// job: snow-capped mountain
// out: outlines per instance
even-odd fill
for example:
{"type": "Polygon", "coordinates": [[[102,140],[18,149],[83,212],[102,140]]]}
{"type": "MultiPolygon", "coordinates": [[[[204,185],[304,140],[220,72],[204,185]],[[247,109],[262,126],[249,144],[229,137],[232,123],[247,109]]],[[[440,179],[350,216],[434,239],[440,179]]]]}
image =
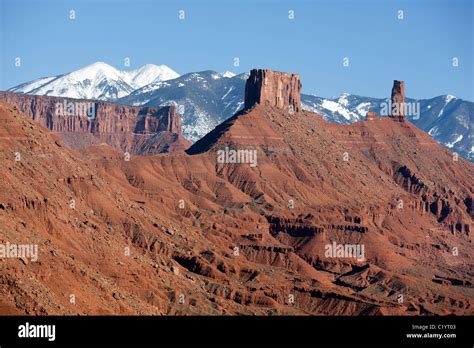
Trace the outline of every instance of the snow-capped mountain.
{"type": "Polygon", "coordinates": [[[165,81],[169,80],[174,79],[180,76],[180,75],[165,65],[147,64],[137,69],[129,72],[124,72],[126,81],[130,81],[130,85],[135,89],[138,89],[149,84],[154,82],[165,81]]]}
{"type": "Polygon", "coordinates": [[[180,77],[177,73],[165,65],[159,65],[147,64],[135,70],[129,71],[122,71],[102,62],[97,62],[93,64],[67,74],[51,77],[43,78],[11,88],[11,92],[65,97],[87,99],[112,100],[123,97],[140,88],[150,83],[158,81],[163,81],[180,77]]]}
{"type": "Polygon", "coordinates": [[[153,106],[160,105],[178,105],[178,110],[183,116],[183,133],[186,138],[194,142],[206,134],[221,122],[230,117],[243,107],[245,83],[249,75],[245,74],[236,75],[230,72],[219,73],[212,71],[205,71],[201,72],[185,74],[176,79],[152,83],[135,91],[126,97],[119,99],[119,102],[124,104],[153,106]]]}
{"type": "Polygon", "coordinates": [[[445,95],[430,99],[420,100],[421,108],[421,116],[418,120],[410,119],[416,126],[429,133],[436,140],[461,156],[474,162],[474,103],[457,98],[449,95],[445,95]]]}
{"type": "Polygon", "coordinates": [[[320,114],[329,122],[343,123],[351,123],[365,119],[366,113],[371,110],[375,112],[383,100],[369,97],[363,97],[346,93],[345,93],[338,97],[328,98],[324,98],[312,95],[308,95],[302,94],[302,108],[305,110],[314,112],[320,114]]]}
{"type": "MultiPolygon", "coordinates": [[[[75,98],[100,99],[119,102],[123,104],[152,106],[163,105],[178,105],[178,110],[183,116],[182,129],[185,137],[193,142],[197,141],[220,123],[234,114],[243,107],[245,83],[249,75],[246,73],[237,75],[228,71],[220,73],[213,71],[206,71],[190,73],[180,76],[166,66],[147,65],[129,72],[120,71],[104,63],[97,63],[74,72],[56,77],[43,78],[14,87],[10,91],[21,93],[64,96],[75,98]]],[[[423,130],[427,132],[436,140],[451,150],[474,162],[473,128],[474,103],[448,95],[427,99],[406,99],[419,104],[419,115],[408,115],[410,121],[423,130]]],[[[301,95],[303,109],[315,112],[323,116],[328,122],[351,123],[365,119],[367,111],[372,110],[383,116],[382,107],[389,99],[364,97],[347,93],[337,97],[326,98],[305,94],[301,95]]]]}

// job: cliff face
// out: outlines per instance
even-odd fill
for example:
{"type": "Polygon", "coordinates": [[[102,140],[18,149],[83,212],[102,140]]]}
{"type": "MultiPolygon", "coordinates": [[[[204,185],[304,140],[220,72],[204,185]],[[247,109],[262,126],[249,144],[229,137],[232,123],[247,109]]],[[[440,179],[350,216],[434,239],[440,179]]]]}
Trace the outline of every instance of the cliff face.
{"type": "Polygon", "coordinates": [[[300,97],[301,91],[300,75],[296,74],[292,74],[261,69],[252,69],[250,76],[246,83],[245,90],[245,109],[251,109],[255,104],[260,104],[275,107],[279,109],[284,109],[291,112],[299,112],[301,109],[301,101],[300,97]]]}
{"type": "Polygon", "coordinates": [[[404,81],[394,80],[391,95],[391,101],[392,111],[391,116],[397,118],[402,119],[406,116],[405,113],[405,98],[404,85],[404,81]]]}
{"type": "MultiPolygon", "coordinates": [[[[147,107],[139,108],[137,116],[136,114],[137,120],[135,127],[134,133],[151,134],[163,131],[179,134],[181,134],[181,117],[177,114],[175,106],[167,106],[165,107],[147,107]]],[[[120,106],[111,104],[116,108],[120,106]]],[[[114,110],[108,111],[114,113],[114,110]]]]}
{"type": "Polygon", "coordinates": [[[10,93],[0,93],[0,99],[14,106],[40,124],[54,132],[58,133],[68,146],[75,148],[81,148],[100,143],[106,143],[120,150],[140,154],[148,154],[166,152],[171,148],[178,150],[184,150],[190,145],[183,137],[181,133],[181,118],[174,106],[158,107],[136,107],[114,104],[100,101],[29,95],[10,93]],[[147,151],[141,152],[146,147],[147,151]]]}

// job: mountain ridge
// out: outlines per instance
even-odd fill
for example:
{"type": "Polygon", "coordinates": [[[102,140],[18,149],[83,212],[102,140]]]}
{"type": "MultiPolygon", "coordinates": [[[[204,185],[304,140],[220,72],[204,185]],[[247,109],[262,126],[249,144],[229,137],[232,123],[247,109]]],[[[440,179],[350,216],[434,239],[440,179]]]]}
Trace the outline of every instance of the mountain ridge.
{"type": "MultiPolygon", "coordinates": [[[[127,105],[144,106],[175,105],[183,116],[183,135],[192,142],[197,141],[226,119],[230,117],[242,108],[244,103],[244,86],[249,74],[245,73],[234,75],[227,72],[221,73],[211,70],[199,72],[191,72],[172,79],[152,82],[139,88],[132,90],[126,87],[126,95],[109,100],[127,105]]],[[[407,98],[408,102],[416,102],[420,104],[420,114],[418,119],[409,114],[410,121],[429,134],[437,141],[470,161],[474,161],[474,137],[472,130],[474,126],[474,103],[447,94],[427,99],[419,99],[407,98]]],[[[350,123],[365,119],[366,114],[370,109],[380,114],[381,104],[386,103],[388,99],[367,97],[354,94],[344,93],[339,96],[331,98],[320,97],[313,94],[301,94],[302,108],[320,114],[328,121],[339,123],[350,123]]],[[[45,80],[49,83],[48,78],[43,78],[32,82],[45,80]]],[[[36,87],[36,92],[26,92],[33,94],[40,92],[36,87]]],[[[99,99],[110,99],[99,95],[99,99]]],[[[10,91],[16,91],[14,86],[10,91]]]]}
{"type": "Polygon", "coordinates": [[[10,92],[69,97],[73,98],[96,99],[107,101],[125,96],[133,91],[157,80],[162,81],[179,77],[179,75],[168,67],[164,65],[147,64],[133,70],[126,71],[119,70],[108,64],[99,61],[74,71],[60,75],[42,78],[10,88],[10,92]]]}

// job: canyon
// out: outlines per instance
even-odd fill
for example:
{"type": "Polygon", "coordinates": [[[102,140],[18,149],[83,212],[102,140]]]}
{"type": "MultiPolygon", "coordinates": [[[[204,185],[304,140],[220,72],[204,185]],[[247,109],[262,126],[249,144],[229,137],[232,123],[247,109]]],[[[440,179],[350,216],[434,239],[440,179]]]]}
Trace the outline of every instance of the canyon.
{"type": "MultiPolygon", "coordinates": [[[[245,107],[192,145],[183,140],[179,127],[180,117],[172,107],[130,107],[97,101],[95,120],[83,116],[64,118],[51,113],[56,98],[0,93],[0,181],[0,243],[38,244],[38,260],[0,258],[0,314],[59,315],[121,314],[144,315],[472,315],[474,302],[472,233],[474,184],[473,164],[444,148],[402,115],[379,116],[370,111],[365,120],[345,125],[326,122],[320,115],[301,109],[299,75],[255,69],[245,84],[245,107]],[[223,149],[256,151],[256,164],[217,160],[223,149]],[[355,246],[364,251],[364,257],[336,257],[325,253],[327,245],[355,246]],[[124,160],[123,151],[130,151],[134,155],[124,160]]],[[[404,98],[404,83],[395,80],[392,103],[404,98]]]]}

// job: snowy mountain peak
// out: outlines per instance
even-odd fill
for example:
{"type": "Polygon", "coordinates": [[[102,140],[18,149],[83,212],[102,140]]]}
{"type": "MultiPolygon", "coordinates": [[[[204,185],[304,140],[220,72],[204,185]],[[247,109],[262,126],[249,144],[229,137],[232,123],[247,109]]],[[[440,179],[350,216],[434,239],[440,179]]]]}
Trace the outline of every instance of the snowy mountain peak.
{"type": "Polygon", "coordinates": [[[225,71],[221,73],[218,73],[214,71],[205,71],[200,73],[201,74],[207,75],[208,74],[211,78],[215,80],[223,78],[232,78],[236,76],[236,74],[229,71],[225,71]]]}
{"type": "Polygon", "coordinates": [[[161,65],[147,64],[143,66],[128,73],[130,79],[130,83],[136,88],[140,88],[144,86],[153,82],[157,82],[170,80],[179,77],[180,75],[166,65],[161,65]]]}
{"type": "Polygon", "coordinates": [[[96,80],[107,79],[112,79],[112,80],[121,78],[121,72],[112,66],[107,64],[103,62],[97,62],[63,76],[67,76],[70,79],[84,80],[87,79],[93,80],[98,79],[96,80]]]}
{"type": "Polygon", "coordinates": [[[98,61],[96,62],[91,64],[81,69],[115,69],[114,67],[102,61],[98,61]]]}
{"type": "Polygon", "coordinates": [[[348,97],[351,95],[348,93],[343,93],[338,99],[338,103],[344,106],[347,106],[349,104],[348,97]]]}
{"type": "Polygon", "coordinates": [[[147,64],[137,69],[130,71],[122,71],[102,61],[98,61],[75,71],[58,76],[42,78],[11,88],[12,92],[65,97],[90,99],[111,100],[123,97],[140,88],[151,83],[169,80],[181,76],[165,65],[161,65],[147,64]]]}
{"type": "Polygon", "coordinates": [[[244,72],[246,73],[242,73],[235,76],[238,79],[245,80],[245,81],[249,78],[250,74],[249,72],[244,72]]]}
{"type": "Polygon", "coordinates": [[[457,99],[455,96],[451,95],[446,95],[445,98],[446,103],[448,103],[455,99],[457,99]]]}
{"type": "Polygon", "coordinates": [[[236,76],[236,74],[232,72],[228,71],[223,71],[225,72],[220,73],[221,76],[227,78],[231,78],[236,76]]]}

